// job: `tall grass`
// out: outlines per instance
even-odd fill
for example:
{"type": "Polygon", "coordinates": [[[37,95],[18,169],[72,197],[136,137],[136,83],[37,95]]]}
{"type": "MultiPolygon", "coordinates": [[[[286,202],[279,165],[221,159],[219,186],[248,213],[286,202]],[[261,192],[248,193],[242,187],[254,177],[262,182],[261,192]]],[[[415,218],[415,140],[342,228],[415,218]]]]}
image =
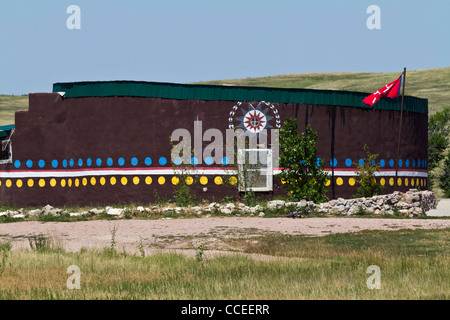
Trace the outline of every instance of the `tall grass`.
{"type": "Polygon", "coordinates": [[[380,232],[383,237],[374,237],[373,233],[363,233],[353,241],[351,233],[345,240],[330,236],[309,239],[305,246],[303,237],[281,238],[272,237],[255,250],[247,250],[266,254],[271,252],[266,248],[274,245],[280,257],[268,259],[254,259],[244,256],[220,256],[200,260],[178,254],[155,254],[145,257],[123,254],[111,255],[104,251],[81,251],[75,254],[59,250],[33,251],[12,251],[9,258],[10,263],[0,277],[0,299],[207,299],[381,299],[439,299],[441,294],[449,295],[450,281],[448,229],[436,231],[404,231],[401,237],[425,243],[422,251],[411,245],[404,246],[396,236],[397,232],[380,232]],[[370,265],[378,265],[381,271],[381,290],[369,290],[365,284],[369,275],[365,272],[370,265]],[[69,290],[66,286],[68,275],[66,271],[69,265],[78,265],[81,271],[81,290],[69,290]],[[293,254],[288,254],[295,245],[299,248],[293,254]],[[379,246],[384,241],[389,241],[389,245],[379,246]],[[290,241],[285,248],[281,242],[290,241]]]}

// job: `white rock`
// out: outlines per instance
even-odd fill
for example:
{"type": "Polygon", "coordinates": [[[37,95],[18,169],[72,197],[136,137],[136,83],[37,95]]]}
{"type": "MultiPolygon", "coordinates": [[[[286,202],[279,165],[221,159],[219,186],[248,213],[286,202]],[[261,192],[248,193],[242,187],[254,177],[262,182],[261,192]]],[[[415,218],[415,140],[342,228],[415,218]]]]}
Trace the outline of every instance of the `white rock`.
{"type": "Polygon", "coordinates": [[[71,211],[69,214],[70,217],[78,217],[82,216],[82,214],[78,212],[72,213],[71,211]]]}
{"type": "Polygon", "coordinates": [[[230,209],[226,208],[221,208],[220,211],[221,213],[226,214],[231,214],[232,212],[230,209]]]}
{"type": "Polygon", "coordinates": [[[140,206],[139,206],[135,209],[140,212],[144,212],[145,211],[144,207],[140,206]]]}
{"type": "Polygon", "coordinates": [[[265,213],[264,212],[260,212],[259,215],[259,217],[264,217],[265,215],[265,213]]]}
{"type": "Polygon", "coordinates": [[[278,209],[283,207],[285,203],[285,201],[281,200],[275,200],[267,202],[267,208],[270,209],[278,209]]]}
{"type": "Polygon", "coordinates": [[[21,219],[25,218],[25,215],[23,214],[16,214],[12,216],[12,218],[17,219],[21,219]]]}
{"type": "Polygon", "coordinates": [[[119,216],[123,214],[124,210],[125,209],[117,208],[110,208],[112,209],[108,210],[107,214],[113,216],[119,216]]]}

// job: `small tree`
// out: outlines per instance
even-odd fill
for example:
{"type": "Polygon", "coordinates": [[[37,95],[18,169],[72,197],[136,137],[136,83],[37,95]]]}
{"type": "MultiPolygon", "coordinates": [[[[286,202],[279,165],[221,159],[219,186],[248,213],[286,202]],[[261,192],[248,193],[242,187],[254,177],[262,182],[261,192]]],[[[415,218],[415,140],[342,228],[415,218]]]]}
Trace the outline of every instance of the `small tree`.
{"type": "Polygon", "coordinates": [[[364,162],[362,165],[358,164],[355,164],[359,171],[355,172],[359,178],[357,181],[358,185],[356,197],[371,197],[375,195],[379,195],[385,187],[376,182],[375,176],[375,172],[378,172],[380,169],[380,165],[376,163],[376,158],[380,155],[371,153],[368,146],[364,144],[364,150],[366,154],[366,158],[363,158],[364,162]]]}
{"type": "Polygon", "coordinates": [[[444,157],[444,151],[448,148],[449,144],[448,136],[450,135],[450,107],[446,107],[429,118],[428,131],[428,166],[430,171],[439,165],[439,163],[444,157]]]}
{"type": "Polygon", "coordinates": [[[289,196],[292,200],[297,201],[304,199],[318,203],[323,202],[327,200],[326,194],[328,190],[325,184],[328,179],[328,175],[324,170],[324,164],[323,160],[317,158],[317,151],[316,144],[318,135],[317,132],[313,131],[310,125],[306,125],[306,130],[300,135],[298,131],[296,119],[288,119],[284,122],[284,126],[280,130],[280,139],[279,137],[280,150],[279,163],[282,170],[279,176],[285,184],[289,196]]]}
{"type": "Polygon", "coordinates": [[[442,190],[443,190],[445,197],[450,198],[450,154],[449,152],[445,158],[443,168],[443,173],[440,177],[439,180],[439,185],[442,190]]]}

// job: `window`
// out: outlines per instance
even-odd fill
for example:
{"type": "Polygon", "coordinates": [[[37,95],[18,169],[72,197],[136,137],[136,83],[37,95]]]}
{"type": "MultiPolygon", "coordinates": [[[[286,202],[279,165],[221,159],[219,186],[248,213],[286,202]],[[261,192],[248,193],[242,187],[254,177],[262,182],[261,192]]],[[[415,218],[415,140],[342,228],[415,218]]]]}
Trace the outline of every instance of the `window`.
{"type": "Polygon", "coordinates": [[[14,131],[14,129],[12,129],[11,133],[3,140],[2,141],[0,137],[0,143],[1,147],[0,151],[0,164],[12,163],[12,155],[11,138],[14,131]]]}
{"type": "Polygon", "coordinates": [[[273,191],[273,179],[272,156],[272,149],[238,149],[238,156],[239,180],[239,191],[273,191]]]}

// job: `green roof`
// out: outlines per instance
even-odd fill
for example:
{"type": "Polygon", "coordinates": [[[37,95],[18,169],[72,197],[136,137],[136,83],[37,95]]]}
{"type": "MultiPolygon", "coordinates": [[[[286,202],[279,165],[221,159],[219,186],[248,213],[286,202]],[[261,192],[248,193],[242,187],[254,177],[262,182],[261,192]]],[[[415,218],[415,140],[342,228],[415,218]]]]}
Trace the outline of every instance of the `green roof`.
{"type": "MultiPolygon", "coordinates": [[[[52,92],[65,92],[64,98],[125,96],[138,97],[149,97],[186,100],[187,99],[210,100],[241,101],[262,101],[284,103],[295,103],[340,106],[349,106],[369,109],[388,110],[401,110],[401,98],[395,99],[383,98],[373,108],[362,103],[363,99],[372,93],[366,93],[346,91],[299,89],[264,87],[227,86],[213,85],[185,84],[133,81],[99,81],[97,82],[54,83],[52,92]]],[[[428,113],[428,100],[409,96],[405,96],[404,110],[423,113],[428,113]]]]}
{"type": "Polygon", "coordinates": [[[12,125],[0,126],[0,138],[3,138],[8,136],[11,130],[15,128],[15,126],[13,123],[12,125]]]}

